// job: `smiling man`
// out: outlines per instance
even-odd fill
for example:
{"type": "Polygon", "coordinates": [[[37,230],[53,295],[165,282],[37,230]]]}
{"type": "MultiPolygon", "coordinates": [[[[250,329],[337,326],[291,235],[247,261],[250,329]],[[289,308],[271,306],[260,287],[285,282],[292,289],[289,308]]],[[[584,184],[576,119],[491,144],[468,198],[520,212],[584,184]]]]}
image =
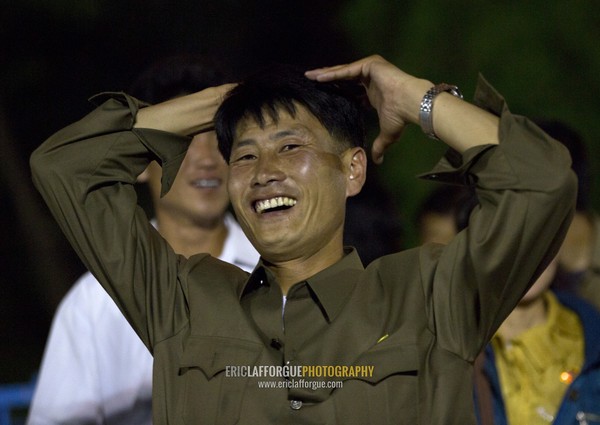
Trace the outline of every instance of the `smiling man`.
{"type": "Polygon", "coordinates": [[[272,270],[279,274],[278,283],[284,294],[295,283],[306,277],[317,273],[341,258],[343,254],[342,240],[345,211],[340,205],[344,205],[346,197],[356,195],[362,186],[365,154],[363,148],[347,149],[347,144],[336,141],[312,114],[305,107],[299,106],[297,112],[283,112],[275,117],[270,117],[260,124],[253,120],[247,120],[238,126],[230,156],[230,170],[231,182],[229,189],[238,218],[253,244],[272,265],[272,270]],[[347,183],[345,165],[348,156],[359,155],[362,161],[351,184],[347,183]]]}
{"type": "Polygon", "coordinates": [[[89,116],[51,137],[31,156],[35,182],[72,243],[123,311],[154,356],[154,423],[316,424],[474,424],[471,378],[473,360],[558,249],[572,215],[575,187],[566,150],[525,119],[511,114],[498,94],[481,80],[474,105],[459,99],[457,89],[408,75],[377,55],[353,63],[301,73],[289,68],[269,68],[239,84],[215,88],[145,108],[128,95],[115,95],[89,116]],[[345,200],[360,191],[365,180],[367,163],[359,105],[338,80],[360,80],[379,116],[380,132],[372,147],[374,161],[381,162],[384,150],[399,137],[406,124],[420,124],[425,132],[445,142],[451,150],[427,178],[475,186],[480,202],[467,227],[447,246],[431,244],[378,259],[364,268],[356,252],[342,244],[345,200]],[[192,135],[210,129],[214,118],[222,156],[229,162],[229,193],[241,226],[262,257],[251,275],[204,254],[186,259],[176,255],[140,214],[131,184],[152,158],[163,164],[163,192],[167,192],[192,135]],[[341,370],[371,371],[364,374],[339,374],[341,370]]]}

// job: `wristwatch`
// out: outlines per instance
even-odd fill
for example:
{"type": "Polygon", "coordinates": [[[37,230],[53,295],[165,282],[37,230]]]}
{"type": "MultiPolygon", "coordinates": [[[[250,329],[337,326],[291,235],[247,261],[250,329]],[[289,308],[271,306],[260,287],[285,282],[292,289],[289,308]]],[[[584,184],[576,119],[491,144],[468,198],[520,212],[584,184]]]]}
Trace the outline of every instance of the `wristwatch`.
{"type": "Polygon", "coordinates": [[[464,97],[457,86],[444,83],[441,83],[434,86],[425,93],[420,105],[419,120],[422,131],[431,138],[440,140],[435,133],[433,126],[433,101],[438,94],[444,92],[448,92],[453,95],[462,99],[464,97]]]}

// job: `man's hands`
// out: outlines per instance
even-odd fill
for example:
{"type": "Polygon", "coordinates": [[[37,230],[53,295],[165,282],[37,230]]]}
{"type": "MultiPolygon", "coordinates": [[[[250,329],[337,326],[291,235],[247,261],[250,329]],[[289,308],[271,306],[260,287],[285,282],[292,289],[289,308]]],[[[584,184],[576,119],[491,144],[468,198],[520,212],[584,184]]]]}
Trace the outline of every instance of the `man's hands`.
{"type": "Polygon", "coordinates": [[[408,123],[418,123],[418,119],[420,102],[424,94],[432,85],[429,81],[416,78],[402,71],[378,55],[374,55],[349,64],[317,69],[306,72],[306,76],[311,79],[324,82],[336,80],[357,79],[364,86],[371,105],[376,109],[379,117],[380,132],[372,147],[372,155],[374,162],[381,163],[383,159],[383,153],[391,144],[398,140],[402,132],[408,123]]]}
{"type": "Polygon", "coordinates": [[[162,103],[143,108],[138,112],[135,125],[136,128],[150,128],[190,136],[212,128],[214,115],[226,95],[237,84],[225,84],[220,86],[210,88],[191,94],[175,98],[162,103]]]}
{"type": "MultiPolygon", "coordinates": [[[[422,98],[433,85],[430,81],[409,75],[378,55],[374,55],[351,63],[307,71],[305,75],[311,79],[325,82],[339,80],[357,80],[364,86],[371,105],[376,109],[379,119],[380,132],[372,145],[372,157],[375,163],[381,163],[386,149],[400,137],[407,123],[419,124],[419,111],[422,98]]],[[[236,84],[226,84],[145,108],[138,112],[135,128],[151,128],[183,135],[193,135],[212,128],[214,115],[224,97],[236,84]]],[[[436,135],[447,144],[459,152],[463,152],[473,146],[498,143],[498,118],[491,114],[467,102],[461,100],[447,93],[441,93],[436,97],[433,118],[433,125],[436,135]]]]}
{"type": "MultiPolygon", "coordinates": [[[[382,163],[384,151],[399,138],[406,125],[410,123],[419,124],[419,111],[422,98],[433,85],[430,81],[409,75],[376,54],[349,64],[323,68],[307,71],[305,75],[311,79],[323,82],[354,79],[360,81],[365,88],[371,104],[377,111],[379,118],[380,132],[373,143],[372,154],[374,162],[382,163]]],[[[451,147],[461,153],[472,147],[485,144],[498,144],[498,121],[497,117],[467,102],[461,100],[447,93],[441,93],[436,97],[433,118],[433,126],[438,137],[451,147]]]]}

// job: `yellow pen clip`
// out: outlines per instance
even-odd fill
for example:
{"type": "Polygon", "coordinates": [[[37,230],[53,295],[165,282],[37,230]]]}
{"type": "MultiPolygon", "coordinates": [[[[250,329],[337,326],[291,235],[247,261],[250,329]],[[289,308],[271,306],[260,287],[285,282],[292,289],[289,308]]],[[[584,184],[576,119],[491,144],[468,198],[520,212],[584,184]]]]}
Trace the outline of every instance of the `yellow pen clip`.
{"type": "Polygon", "coordinates": [[[383,341],[389,337],[389,334],[386,334],[384,335],[377,340],[377,344],[383,341]]]}

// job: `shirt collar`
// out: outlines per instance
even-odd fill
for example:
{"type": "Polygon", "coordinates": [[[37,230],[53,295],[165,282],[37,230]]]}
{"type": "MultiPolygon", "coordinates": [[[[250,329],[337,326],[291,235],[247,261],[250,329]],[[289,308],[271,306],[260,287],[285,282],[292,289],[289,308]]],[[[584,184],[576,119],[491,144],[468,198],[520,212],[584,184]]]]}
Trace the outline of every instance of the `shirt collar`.
{"type": "Polygon", "coordinates": [[[559,304],[558,300],[550,290],[543,295],[547,305],[547,322],[542,325],[531,332],[529,345],[532,356],[532,360],[537,366],[539,370],[543,370],[549,362],[549,358],[558,361],[564,354],[564,350],[570,350],[573,345],[577,343],[577,324],[571,321],[572,316],[566,315],[566,308],[559,304]]]}
{"type": "MultiPolygon", "coordinates": [[[[568,314],[569,309],[561,305],[556,297],[549,289],[543,296],[547,306],[547,319],[545,323],[536,326],[526,331],[511,342],[526,346],[530,355],[528,360],[539,370],[543,370],[548,364],[560,359],[565,350],[569,350],[576,343],[581,335],[581,326],[576,316],[568,314]]],[[[502,346],[508,344],[497,333],[493,338],[502,346]]]]}
{"type": "Polygon", "coordinates": [[[340,312],[350,296],[361,274],[357,271],[363,271],[364,267],[357,252],[354,248],[347,248],[345,252],[346,255],[339,261],[326,269],[307,279],[308,285],[314,297],[318,300],[327,319],[331,323],[340,312]]]}
{"type": "Polygon", "coordinates": [[[265,266],[261,256],[256,266],[246,281],[244,285],[241,289],[239,296],[240,299],[246,296],[255,291],[261,287],[265,285],[270,287],[270,282],[274,281],[274,278],[270,272],[265,266]]]}
{"type": "MultiPolygon", "coordinates": [[[[345,248],[345,255],[341,260],[311,277],[304,282],[308,288],[313,298],[320,306],[326,318],[329,322],[333,321],[341,311],[351,294],[360,276],[357,272],[365,270],[358,254],[354,248],[345,248]]],[[[239,294],[241,298],[253,292],[264,285],[268,285],[276,280],[261,259],[239,294]]],[[[292,298],[301,285],[294,285],[288,293],[288,299],[292,298]]]]}

